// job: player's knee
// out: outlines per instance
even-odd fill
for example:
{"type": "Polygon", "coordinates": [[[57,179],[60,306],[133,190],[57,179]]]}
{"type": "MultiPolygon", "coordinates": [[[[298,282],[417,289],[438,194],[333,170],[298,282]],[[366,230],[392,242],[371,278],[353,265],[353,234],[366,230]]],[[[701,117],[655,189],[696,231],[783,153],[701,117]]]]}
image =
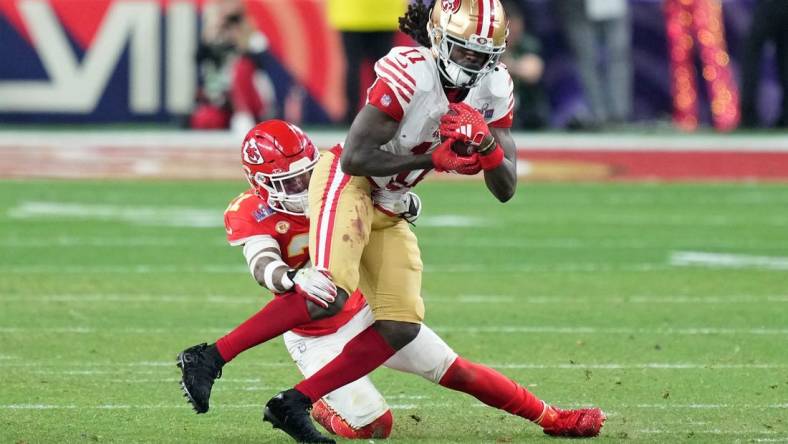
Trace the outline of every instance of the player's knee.
{"type": "Polygon", "coordinates": [[[373,326],[394,350],[399,350],[415,339],[419,332],[421,324],[400,321],[386,320],[382,320],[374,322],[373,326]]]}
{"type": "Polygon", "coordinates": [[[477,367],[475,364],[460,357],[457,357],[452,364],[439,381],[439,384],[449,388],[464,387],[474,383],[478,376],[477,367]]]}
{"type": "Polygon", "coordinates": [[[318,320],[327,318],[335,315],[342,310],[349,297],[348,293],[343,289],[337,286],[337,295],[334,302],[326,308],[320,306],[314,303],[310,300],[307,300],[307,306],[310,317],[313,320],[318,320]]]}

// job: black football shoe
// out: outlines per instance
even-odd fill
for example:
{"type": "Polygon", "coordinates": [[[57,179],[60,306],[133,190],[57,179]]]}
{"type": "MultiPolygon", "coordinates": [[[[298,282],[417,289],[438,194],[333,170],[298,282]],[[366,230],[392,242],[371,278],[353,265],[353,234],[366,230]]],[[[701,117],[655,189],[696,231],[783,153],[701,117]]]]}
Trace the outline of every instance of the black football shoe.
{"type": "Polygon", "coordinates": [[[221,378],[221,371],[224,361],[215,346],[203,343],[186,349],[177,355],[177,365],[181,370],[182,374],[181,385],[184,395],[197,413],[201,414],[209,411],[209,400],[215,379],[221,378]]]}
{"type": "Polygon", "coordinates": [[[290,389],[275,395],[265,406],[263,420],[272,423],[273,427],[281,429],[299,443],[324,443],[335,444],[334,440],[319,433],[310,419],[309,411],[312,407],[312,401],[298,390],[290,389]]]}

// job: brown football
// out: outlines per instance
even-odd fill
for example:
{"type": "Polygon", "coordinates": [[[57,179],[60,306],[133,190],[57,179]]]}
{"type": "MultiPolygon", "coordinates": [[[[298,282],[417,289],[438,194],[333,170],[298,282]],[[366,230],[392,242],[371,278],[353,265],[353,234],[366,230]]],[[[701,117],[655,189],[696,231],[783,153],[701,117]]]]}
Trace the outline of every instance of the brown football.
{"type": "Polygon", "coordinates": [[[472,155],[474,150],[473,147],[464,142],[456,141],[452,144],[451,148],[456,154],[463,157],[472,155]]]}

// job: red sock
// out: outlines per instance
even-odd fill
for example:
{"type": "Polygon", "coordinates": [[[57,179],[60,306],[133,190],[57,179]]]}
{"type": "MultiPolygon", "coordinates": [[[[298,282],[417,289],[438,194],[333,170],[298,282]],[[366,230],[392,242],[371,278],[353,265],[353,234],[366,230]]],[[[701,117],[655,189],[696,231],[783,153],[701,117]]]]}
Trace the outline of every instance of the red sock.
{"type": "Polygon", "coordinates": [[[545,408],[546,404],[523,387],[495,370],[480,364],[474,363],[458,357],[439,382],[442,386],[469,394],[486,404],[500,409],[535,422],[539,420],[545,408]]]}
{"type": "Polygon", "coordinates": [[[310,322],[311,318],[308,311],[305,298],[301,295],[296,293],[288,293],[288,294],[275,297],[259,311],[226,335],[215,342],[216,346],[223,359],[228,362],[244,351],[278,336],[300,325],[310,322]]]}
{"type": "Polygon", "coordinates": [[[366,375],[381,365],[389,358],[394,355],[395,351],[374,328],[368,327],[345,345],[341,353],[316,373],[296,385],[296,389],[311,399],[313,403],[327,394],[366,375]]]}
{"type": "Polygon", "coordinates": [[[313,405],[312,417],[328,431],[336,435],[349,439],[384,439],[389,437],[393,424],[393,416],[389,410],[372,422],[361,428],[355,428],[331,408],[321,399],[313,405]]]}

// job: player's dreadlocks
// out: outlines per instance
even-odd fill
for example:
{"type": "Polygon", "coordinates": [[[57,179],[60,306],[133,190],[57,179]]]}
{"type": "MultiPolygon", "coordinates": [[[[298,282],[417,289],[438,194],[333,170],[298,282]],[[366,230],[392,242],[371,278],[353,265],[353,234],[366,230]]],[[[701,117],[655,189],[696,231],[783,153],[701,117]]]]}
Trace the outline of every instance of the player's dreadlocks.
{"type": "Polygon", "coordinates": [[[421,45],[428,48],[432,45],[430,37],[427,31],[426,26],[430,18],[430,12],[436,0],[419,0],[409,4],[405,15],[399,18],[399,29],[404,33],[408,35],[421,45]]]}

